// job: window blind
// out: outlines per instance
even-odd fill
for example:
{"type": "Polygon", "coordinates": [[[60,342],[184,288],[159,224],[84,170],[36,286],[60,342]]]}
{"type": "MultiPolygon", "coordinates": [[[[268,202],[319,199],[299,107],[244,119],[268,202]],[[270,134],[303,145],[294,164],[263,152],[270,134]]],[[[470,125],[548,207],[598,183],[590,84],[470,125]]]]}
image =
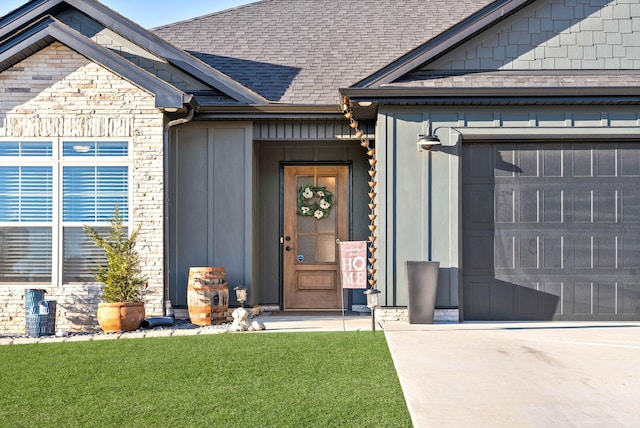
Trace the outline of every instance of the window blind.
{"type": "Polygon", "coordinates": [[[52,279],[51,275],[52,259],[52,227],[0,227],[0,282],[11,282],[20,283],[43,282],[50,283],[52,279]]]}
{"type": "Polygon", "coordinates": [[[0,166],[0,222],[48,222],[52,221],[53,199],[53,171],[51,166],[0,166]]]}

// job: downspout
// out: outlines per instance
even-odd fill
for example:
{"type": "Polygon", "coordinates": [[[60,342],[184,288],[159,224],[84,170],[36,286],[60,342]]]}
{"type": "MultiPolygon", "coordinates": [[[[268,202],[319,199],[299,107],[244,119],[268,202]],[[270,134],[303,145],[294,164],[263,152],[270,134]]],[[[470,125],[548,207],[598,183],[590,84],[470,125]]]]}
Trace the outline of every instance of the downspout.
{"type": "Polygon", "coordinates": [[[169,247],[170,225],[169,221],[170,213],[170,192],[171,188],[170,173],[170,153],[169,134],[172,127],[190,122],[194,118],[195,107],[190,104],[185,104],[188,111],[187,117],[180,118],[170,121],[165,125],[163,135],[163,162],[164,182],[163,231],[164,238],[163,241],[163,266],[164,270],[163,281],[163,315],[167,316],[169,312],[174,312],[170,305],[169,274],[170,270],[169,255],[169,247]]]}

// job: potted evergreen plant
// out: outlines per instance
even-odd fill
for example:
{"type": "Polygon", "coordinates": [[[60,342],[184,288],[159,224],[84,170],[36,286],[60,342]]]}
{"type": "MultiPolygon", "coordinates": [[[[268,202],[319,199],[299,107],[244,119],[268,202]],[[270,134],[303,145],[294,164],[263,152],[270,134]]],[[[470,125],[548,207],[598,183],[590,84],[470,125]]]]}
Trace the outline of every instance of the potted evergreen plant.
{"type": "Polygon", "coordinates": [[[142,295],[147,279],[142,275],[139,256],[135,248],[137,238],[140,231],[140,226],[128,236],[127,232],[123,224],[123,218],[120,214],[119,208],[116,204],[114,216],[109,222],[111,229],[108,235],[104,236],[94,229],[88,226],[83,228],[93,242],[105,252],[106,265],[98,265],[95,271],[95,279],[104,285],[101,298],[105,301],[99,304],[97,316],[100,327],[106,332],[114,332],[129,331],[138,329],[145,316],[144,304],[141,300],[142,295]]]}

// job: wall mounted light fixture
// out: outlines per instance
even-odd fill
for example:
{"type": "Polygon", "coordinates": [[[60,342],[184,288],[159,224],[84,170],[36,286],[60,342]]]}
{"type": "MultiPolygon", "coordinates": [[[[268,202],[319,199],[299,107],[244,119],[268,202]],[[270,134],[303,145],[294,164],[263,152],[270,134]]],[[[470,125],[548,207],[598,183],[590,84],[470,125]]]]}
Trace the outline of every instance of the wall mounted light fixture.
{"type": "Polygon", "coordinates": [[[441,144],[441,143],[438,137],[434,135],[423,134],[419,134],[417,142],[418,150],[421,151],[428,151],[432,150],[441,144]]]}
{"type": "Polygon", "coordinates": [[[73,145],[73,150],[78,153],[87,153],[91,150],[91,146],[83,144],[75,144],[77,145],[73,145]]]}

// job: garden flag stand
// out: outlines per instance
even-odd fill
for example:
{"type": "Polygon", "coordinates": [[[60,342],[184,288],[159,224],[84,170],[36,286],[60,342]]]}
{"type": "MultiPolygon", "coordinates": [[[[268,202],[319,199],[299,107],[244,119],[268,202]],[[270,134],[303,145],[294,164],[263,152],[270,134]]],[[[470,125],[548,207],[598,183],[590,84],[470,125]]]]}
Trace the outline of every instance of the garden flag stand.
{"type": "MultiPolygon", "coordinates": [[[[340,276],[343,289],[366,289],[367,285],[367,243],[364,241],[342,241],[336,240],[339,248],[340,272],[340,276]]],[[[342,291],[342,308],[343,330],[345,330],[345,316],[344,293],[342,291]]]]}

